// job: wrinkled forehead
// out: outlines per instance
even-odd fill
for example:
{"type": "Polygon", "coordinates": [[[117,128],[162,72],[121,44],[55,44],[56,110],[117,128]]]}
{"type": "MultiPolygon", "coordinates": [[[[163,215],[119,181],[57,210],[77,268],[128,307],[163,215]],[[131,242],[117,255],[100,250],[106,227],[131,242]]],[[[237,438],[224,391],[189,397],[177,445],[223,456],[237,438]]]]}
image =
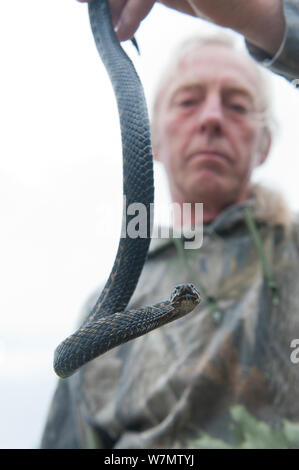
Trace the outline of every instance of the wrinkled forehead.
{"type": "Polygon", "coordinates": [[[251,95],[254,102],[258,103],[260,97],[262,92],[260,86],[260,77],[258,69],[249,57],[242,53],[225,46],[215,45],[206,45],[190,51],[180,59],[170,73],[164,87],[163,96],[163,100],[169,100],[174,93],[181,88],[192,86],[200,85],[207,88],[216,87],[220,89],[229,87],[241,89],[251,95]]]}

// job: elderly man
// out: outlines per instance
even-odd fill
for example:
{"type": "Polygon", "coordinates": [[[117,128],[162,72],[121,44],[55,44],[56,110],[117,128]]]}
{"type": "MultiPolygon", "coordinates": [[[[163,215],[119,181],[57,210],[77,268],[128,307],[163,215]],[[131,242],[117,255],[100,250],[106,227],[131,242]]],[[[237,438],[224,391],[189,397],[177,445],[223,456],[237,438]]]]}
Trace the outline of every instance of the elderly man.
{"type": "MultiPolygon", "coordinates": [[[[246,411],[275,429],[283,419],[299,423],[299,407],[297,396],[299,385],[299,366],[291,360],[293,340],[299,338],[298,293],[299,261],[299,230],[296,221],[279,195],[264,188],[251,186],[251,176],[254,168],[264,162],[269,152],[272,132],[270,103],[264,79],[254,62],[246,54],[236,51],[230,43],[220,37],[191,41],[179,51],[161,82],[155,102],[153,120],[153,143],[155,158],[165,164],[173,202],[203,202],[204,234],[202,248],[195,250],[184,250],[182,240],[175,238],[153,245],[132,302],[132,307],[150,304],[165,298],[177,283],[191,281],[201,289],[203,300],[199,308],[183,318],[109,352],[88,364],[76,375],[60,382],[56,392],[42,442],[44,448],[84,448],[88,447],[121,448],[152,448],[191,447],[204,433],[217,442],[236,445],[235,436],[231,431],[232,411],[236,405],[242,405],[246,411]]],[[[299,77],[299,63],[295,54],[299,49],[299,1],[208,2],[196,0],[188,2],[167,2],[188,13],[196,11],[220,24],[234,28],[245,35],[250,52],[258,60],[266,60],[269,67],[290,79],[299,77]],[[244,26],[244,14],[249,23],[244,26]],[[216,4],[223,7],[213,11],[216,4]]],[[[130,38],[154,2],[111,1],[119,39],[130,38]],[[126,8],[131,12],[128,19],[126,8]]]]}

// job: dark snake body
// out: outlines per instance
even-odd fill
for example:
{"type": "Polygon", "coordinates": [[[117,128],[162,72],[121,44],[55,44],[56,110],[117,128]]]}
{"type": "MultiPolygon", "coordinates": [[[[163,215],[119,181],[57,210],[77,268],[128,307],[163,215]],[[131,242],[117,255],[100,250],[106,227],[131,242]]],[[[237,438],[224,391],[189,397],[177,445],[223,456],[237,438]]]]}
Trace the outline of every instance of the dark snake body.
{"type": "MultiPolygon", "coordinates": [[[[126,310],[136,286],[145,262],[150,242],[151,205],[154,199],[153,168],[149,120],[142,85],[131,61],[121,47],[115,35],[111,20],[108,0],[94,0],[89,6],[90,22],[97,48],[109,75],[116,97],[119,111],[123,153],[123,193],[126,198],[126,215],[128,206],[133,203],[141,203],[146,209],[147,219],[146,238],[130,238],[128,235],[120,239],[119,246],[111,273],[99,298],[87,319],[77,331],[66,339],[57,347],[54,357],[54,370],[61,377],[71,376],[82,365],[118,345],[142,335],[191,311],[199,302],[199,293],[193,285],[177,286],[170,300],[148,307],[139,308],[135,310],[126,310]]],[[[127,225],[134,218],[136,214],[126,217],[127,225]]]]}

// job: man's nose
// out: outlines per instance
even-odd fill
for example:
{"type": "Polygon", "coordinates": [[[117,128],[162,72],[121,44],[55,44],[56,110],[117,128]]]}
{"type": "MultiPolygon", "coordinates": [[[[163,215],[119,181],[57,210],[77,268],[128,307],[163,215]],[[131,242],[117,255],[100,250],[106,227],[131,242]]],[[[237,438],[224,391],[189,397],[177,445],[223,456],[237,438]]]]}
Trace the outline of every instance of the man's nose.
{"type": "Polygon", "coordinates": [[[201,133],[216,134],[214,135],[221,134],[223,125],[223,111],[222,107],[221,98],[218,94],[213,94],[208,96],[207,96],[204,102],[199,110],[198,115],[197,125],[201,133]]]}

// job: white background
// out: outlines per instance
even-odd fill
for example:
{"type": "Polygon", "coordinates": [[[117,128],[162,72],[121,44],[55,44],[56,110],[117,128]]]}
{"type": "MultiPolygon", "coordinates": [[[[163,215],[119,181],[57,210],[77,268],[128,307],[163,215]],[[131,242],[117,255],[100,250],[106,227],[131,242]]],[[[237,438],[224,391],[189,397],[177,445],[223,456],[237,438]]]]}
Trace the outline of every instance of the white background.
{"type": "MultiPolygon", "coordinates": [[[[78,319],[78,313],[87,296],[105,280],[110,271],[118,241],[121,211],[121,151],[118,119],[115,102],[110,84],[95,48],[89,25],[86,5],[70,0],[14,0],[0,3],[0,213],[1,217],[0,248],[0,306],[1,318],[0,341],[0,448],[37,448],[56,380],[52,367],[53,350],[72,331],[78,319]]],[[[281,78],[273,77],[276,113],[281,126],[271,158],[256,177],[282,190],[294,209],[299,209],[298,186],[299,153],[297,149],[299,93],[281,78]]],[[[126,46],[139,70],[150,103],[155,82],[174,45],[184,37],[200,32],[209,32],[217,29],[201,21],[156,6],[149,17],[143,23],[137,35],[142,55],[138,58],[130,44],[126,46]]],[[[159,167],[156,171],[156,198],[159,204],[169,197],[163,173],[159,167]]]]}

